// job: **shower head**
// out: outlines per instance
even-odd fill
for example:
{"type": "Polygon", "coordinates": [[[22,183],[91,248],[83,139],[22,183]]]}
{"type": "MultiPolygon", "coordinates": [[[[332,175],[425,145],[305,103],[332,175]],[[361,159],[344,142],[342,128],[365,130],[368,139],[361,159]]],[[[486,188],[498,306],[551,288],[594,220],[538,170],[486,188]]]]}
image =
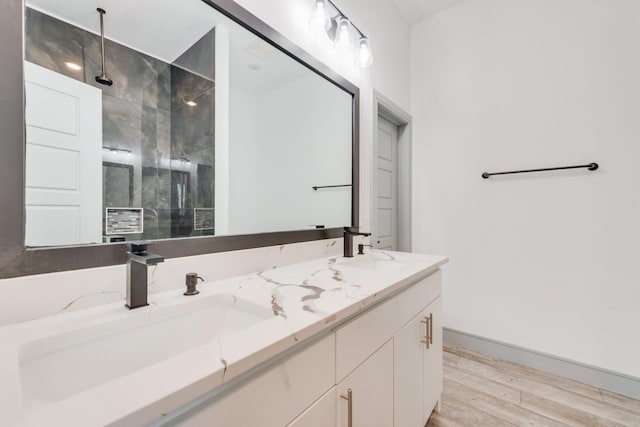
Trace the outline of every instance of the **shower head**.
{"type": "Polygon", "coordinates": [[[97,82],[104,85],[110,86],[114,83],[113,82],[110,78],[105,75],[95,76],[96,83],[97,82]]]}
{"type": "Polygon", "coordinates": [[[101,48],[102,66],[101,75],[95,77],[96,82],[104,85],[111,86],[114,82],[106,75],[105,52],[105,48],[104,27],[103,18],[106,11],[101,8],[96,8],[100,15],[100,21],[101,43],[101,48]]]}

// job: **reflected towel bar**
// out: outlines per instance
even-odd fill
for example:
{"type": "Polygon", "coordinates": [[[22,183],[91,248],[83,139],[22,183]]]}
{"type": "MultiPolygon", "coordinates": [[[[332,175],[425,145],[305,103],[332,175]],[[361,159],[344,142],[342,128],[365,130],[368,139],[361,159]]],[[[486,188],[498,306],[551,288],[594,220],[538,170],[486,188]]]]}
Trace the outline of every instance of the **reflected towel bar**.
{"type": "Polygon", "coordinates": [[[350,187],[353,185],[351,184],[345,184],[343,185],[337,185],[319,186],[314,186],[311,188],[315,191],[319,190],[317,189],[330,188],[346,187],[350,187]]]}
{"type": "Polygon", "coordinates": [[[497,175],[516,174],[523,173],[538,172],[560,170],[571,169],[586,168],[591,171],[598,170],[599,166],[596,162],[584,165],[570,166],[558,167],[537,169],[525,170],[514,171],[500,172],[491,173],[485,172],[482,174],[482,178],[486,179],[493,175],[497,175]]]}

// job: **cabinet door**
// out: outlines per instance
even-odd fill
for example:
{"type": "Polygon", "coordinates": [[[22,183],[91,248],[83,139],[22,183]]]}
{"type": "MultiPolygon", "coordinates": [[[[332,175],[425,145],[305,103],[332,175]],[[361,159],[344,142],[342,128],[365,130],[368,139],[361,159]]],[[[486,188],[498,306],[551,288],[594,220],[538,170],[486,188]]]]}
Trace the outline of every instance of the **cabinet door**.
{"type": "Polygon", "coordinates": [[[348,402],[341,396],[348,397],[348,389],[352,389],[352,413],[353,427],[388,427],[393,425],[393,340],[389,340],[342,381],[338,384],[337,389],[338,427],[348,427],[348,402]]]}
{"type": "Polygon", "coordinates": [[[439,297],[422,312],[423,317],[431,317],[432,321],[431,328],[431,342],[428,349],[424,346],[423,356],[424,376],[424,416],[423,421],[426,422],[438,402],[440,401],[443,387],[442,324],[442,299],[439,297]]]}
{"type": "Polygon", "coordinates": [[[394,336],[394,427],[424,427],[423,419],[424,413],[423,409],[424,355],[425,344],[421,342],[426,338],[426,327],[424,314],[420,313],[394,336]]]}
{"type": "Polygon", "coordinates": [[[286,427],[336,427],[336,387],[333,388],[306,410],[286,427]]]}
{"type": "Polygon", "coordinates": [[[390,299],[367,311],[336,330],[336,384],[341,381],[370,355],[386,342],[414,317],[424,309],[425,305],[435,300],[441,294],[441,271],[438,270],[390,299]]]}

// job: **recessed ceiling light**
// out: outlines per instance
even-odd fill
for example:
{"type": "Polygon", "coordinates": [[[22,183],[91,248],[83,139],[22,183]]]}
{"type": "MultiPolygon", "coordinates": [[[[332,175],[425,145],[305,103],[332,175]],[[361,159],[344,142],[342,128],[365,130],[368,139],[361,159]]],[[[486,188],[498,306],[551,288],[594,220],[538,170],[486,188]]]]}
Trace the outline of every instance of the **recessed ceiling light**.
{"type": "Polygon", "coordinates": [[[270,60],[278,56],[279,52],[278,50],[266,42],[260,39],[256,38],[254,41],[245,47],[245,51],[256,58],[263,60],[270,60]]]}
{"type": "Polygon", "coordinates": [[[82,70],[82,66],[79,65],[79,64],[72,62],[65,62],[65,65],[70,69],[75,71],[79,71],[82,70]]]}
{"type": "Polygon", "coordinates": [[[198,105],[195,101],[191,100],[190,101],[186,101],[185,104],[191,107],[194,107],[198,105]]]}

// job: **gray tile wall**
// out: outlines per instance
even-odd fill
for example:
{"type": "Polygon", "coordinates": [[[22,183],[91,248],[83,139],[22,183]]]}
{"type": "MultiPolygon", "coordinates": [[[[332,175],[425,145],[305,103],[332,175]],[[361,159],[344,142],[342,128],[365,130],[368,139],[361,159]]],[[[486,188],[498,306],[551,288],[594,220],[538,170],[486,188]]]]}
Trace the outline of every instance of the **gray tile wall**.
{"type": "Polygon", "coordinates": [[[207,234],[213,234],[213,230],[193,231],[193,207],[213,208],[214,168],[214,69],[215,36],[213,30],[198,41],[172,65],[109,40],[105,41],[106,73],[115,83],[110,87],[96,83],[94,77],[100,73],[101,59],[99,36],[27,7],[26,12],[25,56],[27,60],[101,89],[103,94],[103,146],[131,150],[130,167],[104,163],[103,168],[103,206],[145,208],[145,233],[141,235],[129,235],[126,239],[150,239],[207,234]],[[189,172],[172,172],[168,166],[171,160],[180,158],[190,161],[189,172]],[[179,195],[186,201],[179,205],[178,184],[184,180],[188,181],[188,193],[179,195]],[[68,61],[78,63],[84,68],[79,71],[72,70],[64,64],[68,61]],[[184,103],[191,99],[198,104],[191,108],[184,103]]]}

